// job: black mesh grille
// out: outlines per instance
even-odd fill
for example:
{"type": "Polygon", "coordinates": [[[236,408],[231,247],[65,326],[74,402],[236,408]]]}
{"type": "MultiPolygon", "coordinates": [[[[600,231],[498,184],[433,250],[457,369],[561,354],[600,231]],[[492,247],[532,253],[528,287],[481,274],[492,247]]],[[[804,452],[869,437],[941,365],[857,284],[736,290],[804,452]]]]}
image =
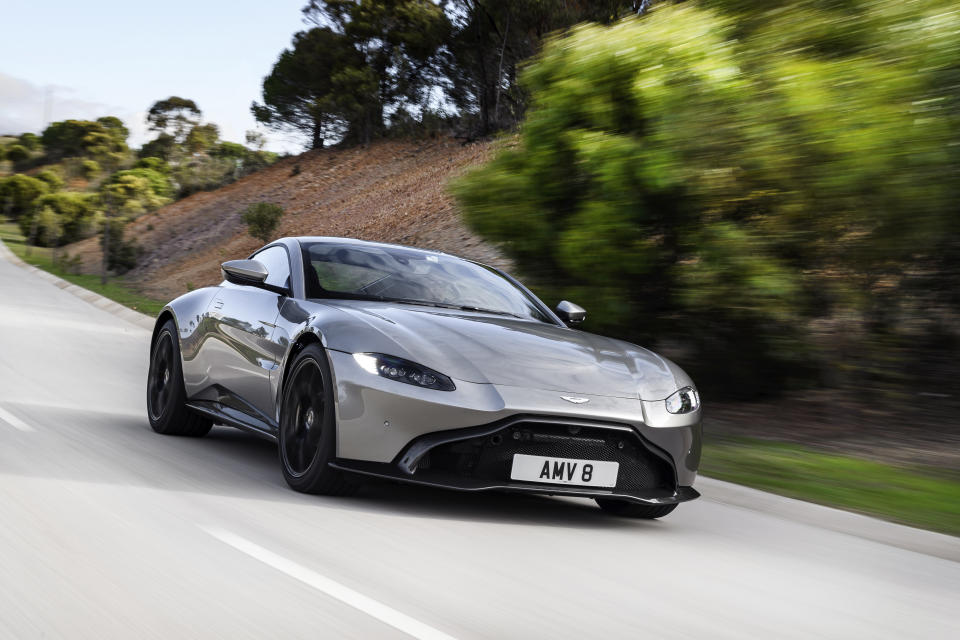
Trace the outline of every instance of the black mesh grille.
{"type": "Polygon", "coordinates": [[[513,456],[519,454],[618,462],[619,468],[616,489],[627,493],[652,489],[674,489],[674,474],[668,463],[648,449],[637,434],[606,429],[571,425],[539,423],[532,421],[512,424],[490,435],[439,445],[433,448],[418,466],[418,471],[441,471],[489,481],[509,482],[513,456]]]}

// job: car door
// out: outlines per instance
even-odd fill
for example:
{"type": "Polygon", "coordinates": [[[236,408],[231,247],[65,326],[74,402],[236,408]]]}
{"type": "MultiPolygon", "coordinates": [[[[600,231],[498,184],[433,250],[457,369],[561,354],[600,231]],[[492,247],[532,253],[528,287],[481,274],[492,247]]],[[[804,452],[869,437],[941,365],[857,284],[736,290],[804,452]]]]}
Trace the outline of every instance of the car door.
{"type": "MultiPolygon", "coordinates": [[[[262,288],[224,282],[210,304],[208,315],[213,323],[210,339],[205,342],[205,357],[210,366],[210,380],[220,388],[219,401],[224,408],[242,412],[272,427],[275,421],[274,402],[269,376],[279,365],[283,357],[283,349],[276,340],[276,320],[286,296],[262,288]]],[[[274,244],[251,257],[265,265],[269,274],[265,283],[281,287],[290,288],[290,262],[286,247],[274,244]]]]}

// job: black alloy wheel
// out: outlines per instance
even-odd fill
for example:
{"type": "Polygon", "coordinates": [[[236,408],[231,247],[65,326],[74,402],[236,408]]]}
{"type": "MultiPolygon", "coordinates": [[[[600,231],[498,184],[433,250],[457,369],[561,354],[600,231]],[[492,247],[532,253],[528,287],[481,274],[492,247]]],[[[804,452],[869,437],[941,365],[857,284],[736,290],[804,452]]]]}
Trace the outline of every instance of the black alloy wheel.
{"type": "Polygon", "coordinates": [[[296,357],[285,379],[279,429],[279,451],[283,473],[288,484],[297,491],[332,495],[348,495],[355,491],[356,485],[341,472],[329,466],[336,456],[336,423],[330,372],[326,354],[320,345],[312,344],[303,349],[296,357]]]}

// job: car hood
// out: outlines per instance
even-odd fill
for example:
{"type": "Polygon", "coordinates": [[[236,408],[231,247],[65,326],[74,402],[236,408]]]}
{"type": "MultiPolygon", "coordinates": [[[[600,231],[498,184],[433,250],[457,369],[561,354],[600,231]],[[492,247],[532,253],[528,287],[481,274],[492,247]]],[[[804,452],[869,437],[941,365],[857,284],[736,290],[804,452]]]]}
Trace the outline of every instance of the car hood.
{"type": "Polygon", "coordinates": [[[580,394],[660,400],[678,389],[678,377],[686,377],[672,362],[648,350],[626,342],[554,325],[503,316],[404,304],[352,301],[323,301],[323,306],[339,310],[335,320],[328,315],[321,331],[329,348],[350,352],[377,352],[409,359],[462,381],[533,388],[580,394]]]}

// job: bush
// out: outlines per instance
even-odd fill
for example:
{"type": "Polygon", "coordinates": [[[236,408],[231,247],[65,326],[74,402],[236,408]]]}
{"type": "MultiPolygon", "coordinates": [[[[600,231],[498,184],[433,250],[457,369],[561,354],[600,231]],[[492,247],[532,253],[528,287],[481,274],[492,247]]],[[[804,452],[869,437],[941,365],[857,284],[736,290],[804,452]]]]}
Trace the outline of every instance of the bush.
{"type": "MultiPolygon", "coordinates": [[[[103,221],[104,226],[109,225],[109,233],[107,257],[107,269],[119,274],[127,272],[136,266],[137,261],[142,253],[142,248],[134,241],[125,239],[126,219],[117,218],[103,221]]],[[[101,252],[104,245],[104,235],[101,231],[100,240],[101,252]]]]}
{"type": "Polygon", "coordinates": [[[64,180],[58,172],[50,169],[45,169],[45,170],[38,172],[35,177],[48,185],[50,191],[58,191],[63,188],[65,183],[64,180]]]}
{"type": "Polygon", "coordinates": [[[713,366],[712,378],[751,392],[782,389],[791,376],[803,376],[814,355],[808,326],[832,313],[861,315],[872,325],[892,327],[902,298],[888,293],[938,256],[957,255],[959,180],[945,178],[960,173],[960,103],[946,89],[960,79],[960,16],[943,0],[920,0],[907,6],[894,0],[833,3],[799,0],[763,10],[755,4],[719,1],[662,6],[646,18],[628,18],[611,27],[580,27],[548,43],[522,79],[532,103],[517,143],[454,185],[470,226],[502,246],[519,267],[549,298],[591,299],[590,327],[648,344],[667,337],[685,346],[692,363],[713,366]],[[701,8],[715,4],[732,15],[701,8]]]}
{"type": "Polygon", "coordinates": [[[36,244],[42,246],[52,246],[72,243],[89,235],[92,230],[99,208],[99,201],[96,195],[73,192],[59,192],[43,195],[37,198],[31,211],[21,216],[19,220],[20,229],[28,241],[33,238],[36,244]],[[46,226],[50,219],[49,217],[38,216],[37,211],[49,210],[56,215],[56,224],[60,225],[62,231],[56,234],[46,226]],[[51,239],[55,237],[56,241],[51,244],[51,239]]]}
{"type": "Polygon", "coordinates": [[[284,213],[284,209],[280,206],[272,203],[260,202],[248,206],[241,215],[243,222],[247,225],[249,234],[265,243],[269,242],[272,238],[284,213]]]}
{"type": "Polygon", "coordinates": [[[154,210],[170,202],[173,194],[173,185],[167,176],[157,170],[140,167],[116,172],[100,187],[105,204],[122,212],[127,215],[134,216],[154,210]]]}
{"type": "Polygon", "coordinates": [[[38,151],[41,146],[41,142],[40,137],[33,133],[28,132],[19,136],[18,140],[20,145],[21,145],[30,151],[38,151]]]}
{"type": "Polygon", "coordinates": [[[84,178],[88,180],[88,181],[93,180],[101,173],[101,167],[99,163],[94,160],[86,159],[81,162],[81,172],[84,178]]]}
{"type": "Polygon", "coordinates": [[[50,190],[48,184],[35,178],[21,174],[16,174],[4,179],[0,179],[0,201],[3,205],[4,211],[16,219],[31,210],[36,199],[50,190]]]}
{"type": "Polygon", "coordinates": [[[169,175],[171,171],[171,168],[167,161],[158,157],[144,157],[137,161],[133,168],[135,169],[140,168],[149,169],[165,175],[169,175]]]}
{"type": "Polygon", "coordinates": [[[30,151],[25,147],[19,144],[14,144],[6,147],[6,158],[16,165],[23,162],[31,157],[30,151]]]}

